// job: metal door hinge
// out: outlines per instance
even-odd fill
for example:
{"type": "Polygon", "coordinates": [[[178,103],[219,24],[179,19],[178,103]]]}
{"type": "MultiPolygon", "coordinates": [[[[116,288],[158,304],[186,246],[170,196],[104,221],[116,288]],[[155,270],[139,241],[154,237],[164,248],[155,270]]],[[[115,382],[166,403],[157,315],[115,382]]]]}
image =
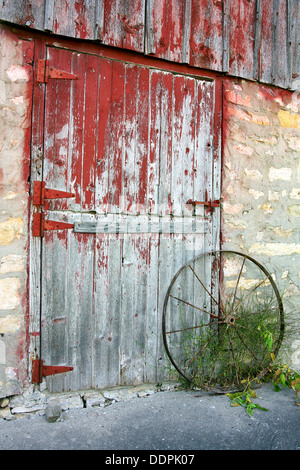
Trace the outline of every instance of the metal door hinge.
{"type": "Polygon", "coordinates": [[[43,181],[34,181],[33,186],[33,203],[34,205],[43,206],[46,200],[52,199],[69,198],[75,197],[75,194],[68,192],[54,189],[50,189],[45,187],[45,182],[43,181]]]}
{"type": "Polygon", "coordinates": [[[69,72],[68,72],[54,68],[49,66],[49,61],[47,60],[42,59],[38,59],[37,70],[37,82],[42,83],[47,83],[47,82],[49,78],[56,79],[69,79],[74,80],[78,79],[78,76],[69,72]]]}
{"type": "Polygon", "coordinates": [[[34,237],[43,237],[45,231],[57,230],[68,229],[74,228],[74,224],[67,223],[63,222],[48,220],[45,219],[45,215],[46,214],[37,212],[33,214],[33,231],[32,233],[34,237]]]}
{"type": "Polygon", "coordinates": [[[67,372],[73,370],[73,367],[65,366],[54,366],[44,365],[44,364],[43,360],[39,359],[35,359],[33,360],[32,361],[32,383],[41,383],[43,378],[43,377],[67,372]]]}

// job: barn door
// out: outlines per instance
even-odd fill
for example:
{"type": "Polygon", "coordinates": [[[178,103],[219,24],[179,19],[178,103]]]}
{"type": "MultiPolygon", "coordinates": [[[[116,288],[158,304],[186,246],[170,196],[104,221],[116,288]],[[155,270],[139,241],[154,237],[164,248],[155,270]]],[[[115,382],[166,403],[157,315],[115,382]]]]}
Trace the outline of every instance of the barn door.
{"type": "MultiPolygon", "coordinates": [[[[218,180],[214,173],[217,136],[215,112],[216,91],[214,81],[62,49],[49,47],[47,51],[47,66],[44,93],[45,97],[42,175],[35,188],[42,191],[42,200],[37,207],[34,221],[38,226],[36,236],[41,237],[41,339],[40,358],[45,366],[59,366],[63,373],[47,376],[47,387],[53,391],[72,390],[159,381],[165,377],[165,359],[161,335],[161,319],[164,296],[172,277],[180,266],[201,251],[216,247],[218,243],[218,207],[212,207],[211,202],[218,198],[218,180]]],[[[45,376],[50,371],[44,367],[45,376]]]]}

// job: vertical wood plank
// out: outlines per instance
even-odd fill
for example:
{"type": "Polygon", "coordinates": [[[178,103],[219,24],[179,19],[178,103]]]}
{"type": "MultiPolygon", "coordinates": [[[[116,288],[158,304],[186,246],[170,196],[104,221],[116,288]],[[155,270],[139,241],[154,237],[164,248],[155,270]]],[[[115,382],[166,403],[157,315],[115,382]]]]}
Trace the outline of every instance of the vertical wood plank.
{"type": "Polygon", "coordinates": [[[176,62],[182,62],[182,46],[183,40],[184,12],[185,14],[184,3],[180,0],[156,0],[158,1],[149,0],[149,3],[147,11],[147,45],[146,54],[154,54],[155,56],[176,62]]]}
{"type": "Polygon", "coordinates": [[[83,153],[82,158],[82,179],[81,183],[82,191],[82,198],[81,202],[82,206],[82,211],[94,211],[95,203],[96,158],[95,157],[97,145],[97,132],[98,114],[97,100],[94,95],[98,96],[99,59],[97,57],[90,55],[85,55],[85,90],[84,113],[83,153]]]}
{"type": "Polygon", "coordinates": [[[69,161],[68,165],[69,171],[69,180],[68,185],[69,191],[75,194],[75,198],[68,201],[68,207],[74,210],[81,211],[81,202],[83,197],[82,182],[82,166],[84,123],[85,89],[86,91],[85,82],[85,58],[80,54],[73,53],[72,72],[80,78],[71,82],[71,104],[69,138],[69,161]]]}
{"type": "MultiPolygon", "coordinates": [[[[71,80],[50,80],[46,87],[45,124],[44,169],[43,178],[49,188],[64,190],[68,190],[68,165],[70,122],[71,85],[71,80]]],[[[60,49],[48,48],[48,60],[52,63],[56,64],[57,68],[71,72],[71,67],[70,52],[60,49]]],[[[54,200],[47,203],[46,207],[53,210],[58,209],[66,209],[67,205],[67,200],[54,200]]]]}
{"type": "Polygon", "coordinates": [[[160,101],[161,99],[160,107],[161,111],[160,120],[160,128],[159,135],[160,139],[159,152],[159,185],[158,189],[159,193],[158,198],[159,210],[158,215],[168,215],[172,213],[172,201],[171,197],[172,177],[172,154],[173,148],[172,148],[173,116],[173,78],[171,74],[162,72],[161,79],[161,92],[160,101]]]}
{"type": "Polygon", "coordinates": [[[288,52],[287,41],[288,37],[287,24],[287,2],[280,0],[277,1],[271,0],[269,4],[265,2],[261,2],[262,12],[261,50],[260,53],[260,80],[263,82],[284,87],[289,83],[288,58],[288,52]]]}
{"type": "MultiPolygon", "coordinates": [[[[40,357],[40,336],[41,282],[41,238],[32,236],[32,230],[30,230],[30,249],[29,253],[30,259],[29,280],[30,278],[29,307],[29,355],[31,359],[35,359],[38,354],[40,357]]],[[[33,85],[32,139],[31,146],[31,195],[33,192],[33,181],[37,180],[42,181],[43,163],[43,144],[44,122],[44,86],[35,80],[37,71],[35,65],[33,85]]],[[[35,62],[37,65],[38,59],[44,59],[46,54],[45,43],[39,39],[35,39],[35,62]]],[[[31,206],[30,217],[30,229],[32,225],[33,214],[37,209],[31,206]]],[[[31,369],[31,363],[29,363],[29,369],[31,369]]]]}
{"type": "Polygon", "coordinates": [[[223,54],[223,7],[222,2],[205,0],[192,0],[191,5],[191,11],[189,12],[191,25],[190,28],[190,37],[189,41],[190,57],[189,63],[194,66],[212,70],[221,71],[223,66],[222,64],[223,54]]]}
{"type": "Polygon", "coordinates": [[[94,353],[93,376],[93,383],[95,387],[102,388],[107,387],[111,385],[109,374],[108,365],[110,361],[110,344],[112,340],[110,330],[110,313],[108,307],[108,300],[110,296],[109,279],[108,272],[110,235],[100,234],[96,236],[95,253],[95,270],[94,293],[94,353]]]}
{"type": "Polygon", "coordinates": [[[100,73],[99,94],[97,98],[99,104],[98,117],[97,153],[96,170],[95,205],[95,210],[99,213],[107,212],[107,207],[109,200],[108,188],[109,166],[109,160],[107,157],[106,152],[110,153],[109,147],[112,146],[111,139],[110,126],[110,116],[112,104],[112,97],[110,84],[112,83],[113,63],[108,60],[101,60],[100,65],[100,73]]]}
{"type": "Polygon", "coordinates": [[[132,1],[126,0],[104,0],[103,4],[103,27],[101,32],[101,41],[105,44],[132,50],[143,52],[144,48],[145,0],[136,0],[132,1]]]}
{"type": "Polygon", "coordinates": [[[242,0],[238,2],[231,0],[227,0],[228,4],[229,26],[228,37],[229,35],[229,58],[228,71],[231,75],[249,79],[253,79],[254,61],[254,44],[255,32],[256,10],[256,4],[255,0],[242,0]]]}
{"type": "Polygon", "coordinates": [[[300,3],[296,0],[289,0],[288,3],[288,54],[289,81],[288,85],[295,90],[299,90],[300,86],[300,55],[299,51],[300,37],[300,30],[299,26],[300,22],[300,3]]]}
{"type": "Polygon", "coordinates": [[[56,34],[75,38],[86,39],[94,39],[96,18],[95,0],[85,0],[74,2],[71,6],[67,0],[44,0],[44,29],[52,32],[56,34]]]}
{"type": "Polygon", "coordinates": [[[286,1],[280,0],[273,3],[273,42],[272,40],[273,48],[272,73],[272,84],[286,88],[289,83],[288,56],[289,58],[288,35],[288,23],[287,25],[288,13],[287,8],[288,4],[286,1]]]}

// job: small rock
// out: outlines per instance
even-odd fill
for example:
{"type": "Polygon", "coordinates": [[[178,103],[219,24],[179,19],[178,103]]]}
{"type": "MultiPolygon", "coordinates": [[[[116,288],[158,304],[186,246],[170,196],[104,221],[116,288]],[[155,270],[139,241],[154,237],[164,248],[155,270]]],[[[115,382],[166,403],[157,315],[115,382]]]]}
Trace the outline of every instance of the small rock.
{"type": "Polygon", "coordinates": [[[1,408],[0,411],[0,418],[7,419],[11,416],[10,408],[8,407],[4,407],[6,408],[1,408]]]}
{"type": "Polygon", "coordinates": [[[9,404],[9,399],[7,398],[2,398],[0,401],[0,408],[6,408],[9,404]]]}
{"type": "Polygon", "coordinates": [[[46,408],[46,417],[48,422],[53,422],[57,421],[60,417],[62,413],[62,409],[60,404],[58,400],[50,400],[46,408]]]}

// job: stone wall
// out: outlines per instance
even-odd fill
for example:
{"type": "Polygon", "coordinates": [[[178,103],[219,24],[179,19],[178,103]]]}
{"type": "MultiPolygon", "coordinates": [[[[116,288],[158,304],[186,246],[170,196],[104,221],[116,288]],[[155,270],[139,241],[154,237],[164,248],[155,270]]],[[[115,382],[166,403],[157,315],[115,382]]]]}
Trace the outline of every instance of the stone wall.
{"type": "Polygon", "coordinates": [[[272,274],[283,297],[283,301],[287,326],[285,359],[295,368],[300,369],[300,157],[300,94],[241,80],[225,79],[224,84],[224,141],[222,195],[223,200],[222,221],[222,232],[223,248],[245,252],[266,266],[272,274]]]}
{"type": "Polygon", "coordinates": [[[6,27],[0,25],[0,174],[0,398],[6,396],[19,393],[26,381],[27,360],[26,347],[27,291],[27,260],[28,252],[27,248],[28,232],[28,186],[30,155],[30,140],[31,118],[33,41],[20,40],[6,27]]]}

